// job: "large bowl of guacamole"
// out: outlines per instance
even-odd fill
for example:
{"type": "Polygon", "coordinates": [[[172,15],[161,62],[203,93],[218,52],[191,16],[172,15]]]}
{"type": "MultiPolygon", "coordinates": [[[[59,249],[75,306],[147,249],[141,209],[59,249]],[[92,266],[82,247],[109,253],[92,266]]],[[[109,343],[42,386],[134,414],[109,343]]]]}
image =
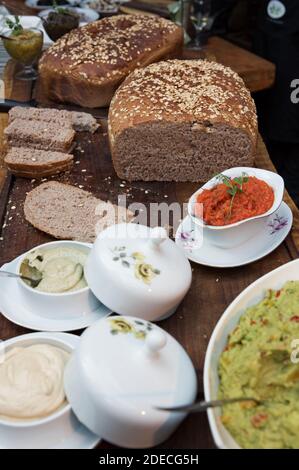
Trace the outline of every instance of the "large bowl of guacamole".
{"type": "Polygon", "coordinates": [[[229,307],[219,322],[213,334],[208,348],[204,375],[206,399],[242,397],[254,397],[262,402],[258,405],[254,402],[246,402],[227,405],[220,409],[209,411],[209,420],[216,444],[223,448],[299,448],[299,259],[281,267],[260,279],[246,289],[229,307]]]}

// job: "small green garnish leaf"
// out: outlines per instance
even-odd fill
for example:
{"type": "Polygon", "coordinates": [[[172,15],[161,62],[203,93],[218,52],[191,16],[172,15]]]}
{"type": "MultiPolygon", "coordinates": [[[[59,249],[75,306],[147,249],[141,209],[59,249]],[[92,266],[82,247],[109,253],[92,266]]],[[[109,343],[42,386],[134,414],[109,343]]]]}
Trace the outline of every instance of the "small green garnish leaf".
{"type": "Polygon", "coordinates": [[[53,6],[54,11],[58,13],[59,14],[69,15],[73,13],[69,10],[63,7],[57,5],[57,4],[56,0],[53,0],[52,6],[53,6]]]}
{"type": "Polygon", "coordinates": [[[247,174],[243,172],[242,171],[242,175],[240,177],[236,177],[232,179],[231,179],[227,176],[223,174],[216,175],[216,179],[220,181],[226,186],[227,186],[227,193],[231,196],[231,200],[227,218],[230,218],[232,214],[232,211],[235,195],[243,192],[243,184],[247,182],[249,178],[247,174]]]}
{"type": "Polygon", "coordinates": [[[20,22],[20,20],[19,16],[14,16],[14,20],[12,20],[8,18],[6,20],[6,24],[11,30],[13,35],[17,36],[18,35],[23,31],[23,28],[20,22]]]}

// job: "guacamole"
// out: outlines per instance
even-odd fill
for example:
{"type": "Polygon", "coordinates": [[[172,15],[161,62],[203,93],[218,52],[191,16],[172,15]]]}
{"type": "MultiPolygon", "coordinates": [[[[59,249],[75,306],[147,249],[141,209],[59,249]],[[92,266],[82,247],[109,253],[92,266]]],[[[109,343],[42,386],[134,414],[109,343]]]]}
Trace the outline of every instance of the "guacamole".
{"type": "Polygon", "coordinates": [[[220,357],[219,368],[219,376],[220,380],[219,393],[219,398],[242,397],[252,397],[264,402],[258,406],[255,402],[246,402],[227,405],[222,408],[222,422],[241,447],[246,448],[299,448],[299,364],[291,360],[293,341],[299,339],[299,281],[288,281],[281,290],[268,292],[264,300],[254,306],[249,308],[241,318],[239,323],[229,337],[227,347],[220,357]]]}
{"type": "Polygon", "coordinates": [[[35,274],[40,273],[41,280],[35,289],[36,290],[49,293],[61,293],[75,291],[88,286],[84,277],[84,266],[88,255],[79,249],[64,247],[51,249],[43,250],[35,250],[29,253],[24,260],[20,269],[20,273],[28,277],[32,277],[31,272],[35,274]]]}

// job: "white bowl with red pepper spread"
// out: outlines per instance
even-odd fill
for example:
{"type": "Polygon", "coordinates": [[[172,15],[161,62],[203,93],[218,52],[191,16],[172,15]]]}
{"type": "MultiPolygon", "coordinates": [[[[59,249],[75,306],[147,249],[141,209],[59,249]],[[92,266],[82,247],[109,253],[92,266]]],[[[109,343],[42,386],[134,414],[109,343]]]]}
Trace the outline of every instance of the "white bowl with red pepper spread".
{"type": "Polygon", "coordinates": [[[246,167],[235,167],[227,170],[211,179],[191,196],[188,205],[188,213],[194,223],[196,229],[202,231],[204,236],[208,237],[210,243],[223,248],[231,248],[244,243],[265,228],[269,216],[279,208],[282,202],[284,190],[284,181],[278,174],[265,170],[246,167]]]}

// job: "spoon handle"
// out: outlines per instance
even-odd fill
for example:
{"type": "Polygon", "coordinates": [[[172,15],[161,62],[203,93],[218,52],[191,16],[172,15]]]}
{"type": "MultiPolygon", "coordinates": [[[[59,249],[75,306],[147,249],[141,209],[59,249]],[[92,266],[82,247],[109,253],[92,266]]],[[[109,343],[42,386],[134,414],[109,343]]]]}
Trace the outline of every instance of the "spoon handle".
{"type": "Polygon", "coordinates": [[[18,278],[30,281],[31,283],[32,281],[32,279],[28,277],[18,274],[5,271],[1,270],[0,271],[0,275],[4,275],[8,277],[18,278]]]}
{"type": "Polygon", "coordinates": [[[190,413],[202,412],[207,410],[209,408],[220,407],[225,405],[234,403],[239,402],[253,401],[257,404],[261,403],[254,398],[246,397],[247,398],[241,397],[237,398],[225,399],[209,401],[199,401],[189,405],[185,405],[174,407],[156,407],[156,409],[163,411],[183,412],[190,413]]]}
{"type": "Polygon", "coordinates": [[[4,275],[9,277],[13,277],[18,278],[23,276],[18,275],[18,274],[5,271],[1,270],[0,271],[0,275],[4,275]]]}

